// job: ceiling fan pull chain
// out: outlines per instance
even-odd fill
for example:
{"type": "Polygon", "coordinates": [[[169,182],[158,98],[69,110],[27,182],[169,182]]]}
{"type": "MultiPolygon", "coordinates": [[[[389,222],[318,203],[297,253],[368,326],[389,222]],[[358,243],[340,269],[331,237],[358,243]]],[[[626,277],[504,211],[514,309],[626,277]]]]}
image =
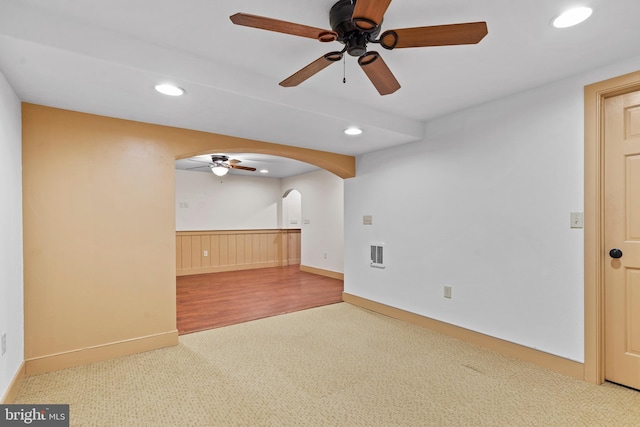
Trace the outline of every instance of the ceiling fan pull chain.
{"type": "Polygon", "coordinates": [[[346,84],[346,57],[343,56],[343,84],[346,84]]]}

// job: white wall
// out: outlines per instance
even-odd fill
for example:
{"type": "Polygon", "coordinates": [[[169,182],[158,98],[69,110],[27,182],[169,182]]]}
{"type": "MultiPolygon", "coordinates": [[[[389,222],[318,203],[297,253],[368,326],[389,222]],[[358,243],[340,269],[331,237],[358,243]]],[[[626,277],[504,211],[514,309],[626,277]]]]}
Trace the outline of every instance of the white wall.
{"type": "Polygon", "coordinates": [[[228,175],[221,179],[210,173],[176,170],[176,231],[199,230],[230,230],[245,229],[302,228],[301,261],[303,265],[341,273],[344,267],[344,180],[329,172],[321,170],[284,179],[228,175]],[[283,196],[292,189],[300,193],[292,192],[291,207],[283,200],[283,196]],[[298,225],[287,224],[293,215],[299,218],[298,225]]]}
{"type": "Polygon", "coordinates": [[[427,122],[424,141],[365,155],[357,159],[357,178],[345,181],[345,292],[577,361],[584,362],[583,277],[583,230],[569,228],[569,213],[583,211],[583,171],[584,85],[640,69],[640,57],[628,61],[427,122]],[[369,245],[373,241],[386,243],[387,268],[379,269],[369,267],[369,245]],[[453,286],[452,299],[443,298],[443,285],[453,286]],[[362,215],[373,215],[373,226],[362,225],[362,215]]]}
{"type": "Polygon", "coordinates": [[[271,229],[280,227],[281,201],[282,196],[279,179],[260,177],[253,177],[229,174],[221,178],[209,173],[176,170],[176,231],[199,230],[271,229]]]}
{"type": "Polygon", "coordinates": [[[24,357],[24,323],[22,216],[21,121],[21,102],[0,72],[0,201],[0,221],[2,225],[0,229],[0,335],[6,332],[7,351],[0,359],[0,400],[6,392],[11,381],[18,371],[24,357]]]}
{"type": "Polygon", "coordinates": [[[307,266],[342,273],[344,268],[344,180],[325,170],[321,170],[284,179],[282,183],[283,195],[287,190],[295,189],[301,193],[302,205],[302,221],[301,264],[307,266]]]}

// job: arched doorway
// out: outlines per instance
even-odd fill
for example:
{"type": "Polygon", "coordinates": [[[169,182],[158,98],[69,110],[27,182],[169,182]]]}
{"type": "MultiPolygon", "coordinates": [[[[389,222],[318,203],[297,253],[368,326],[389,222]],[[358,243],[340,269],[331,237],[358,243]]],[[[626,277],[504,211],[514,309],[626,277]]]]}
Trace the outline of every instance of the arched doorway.
{"type": "Polygon", "coordinates": [[[282,203],[282,228],[300,228],[302,215],[302,204],[301,200],[302,196],[300,192],[294,189],[289,189],[283,194],[282,203]]]}
{"type": "Polygon", "coordinates": [[[302,226],[302,196],[300,192],[294,189],[289,189],[283,194],[282,203],[282,228],[293,232],[287,234],[287,252],[289,255],[289,265],[301,264],[302,226]]]}

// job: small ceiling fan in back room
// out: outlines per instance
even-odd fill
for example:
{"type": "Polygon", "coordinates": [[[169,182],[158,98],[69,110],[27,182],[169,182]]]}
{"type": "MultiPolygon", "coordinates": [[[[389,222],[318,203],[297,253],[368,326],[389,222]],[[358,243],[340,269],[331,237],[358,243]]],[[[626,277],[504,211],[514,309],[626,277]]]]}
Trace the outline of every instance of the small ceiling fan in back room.
{"type": "Polygon", "coordinates": [[[211,163],[205,162],[195,159],[188,159],[188,160],[201,163],[207,163],[206,165],[191,167],[186,170],[192,170],[204,168],[210,168],[213,173],[218,176],[223,176],[227,174],[230,169],[234,169],[250,171],[256,171],[255,167],[240,166],[241,161],[236,159],[229,159],[229,157],[225,155],[219,155],[215,154],[211,156],[211,163]]]}
{"type": "Polygon", "coordinates": [[[401,48],[477,44],[488,32],[486,22],[476,22],[386,30],[380,34],[383,17],[392,0],[340,0],[330,8],[329,19],[331,30],[322,29],[276,19],[242,13],[237,13],[229,17],[234,24],[314,39],[324,42],[338,41],[345,46],[342,50],[329,52],[279,83],[284,87],[292,87],[298,85],[333,63],[342,60],[345,52],[352,56],[358,57],[358,63],[380,94],[384,95],[395,93],[401,86],[378,52],[366,49],[369,43],[378,44],[384,48],[390,50],[401,48]]]}

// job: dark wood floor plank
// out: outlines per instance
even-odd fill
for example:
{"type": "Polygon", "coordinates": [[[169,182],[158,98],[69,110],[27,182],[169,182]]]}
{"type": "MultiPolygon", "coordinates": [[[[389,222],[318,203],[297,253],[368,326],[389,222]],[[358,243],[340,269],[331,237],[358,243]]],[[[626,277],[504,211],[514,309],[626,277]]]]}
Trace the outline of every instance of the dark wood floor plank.
{"type": "Polygon", "coordinates": [[[301,271],[298,265],[293,266],[248,270],[177,277],[177,325],[179,334],[182,334],[225,326],[257,319],[335,303],[342,301],[343,281],[301,271]]]}

